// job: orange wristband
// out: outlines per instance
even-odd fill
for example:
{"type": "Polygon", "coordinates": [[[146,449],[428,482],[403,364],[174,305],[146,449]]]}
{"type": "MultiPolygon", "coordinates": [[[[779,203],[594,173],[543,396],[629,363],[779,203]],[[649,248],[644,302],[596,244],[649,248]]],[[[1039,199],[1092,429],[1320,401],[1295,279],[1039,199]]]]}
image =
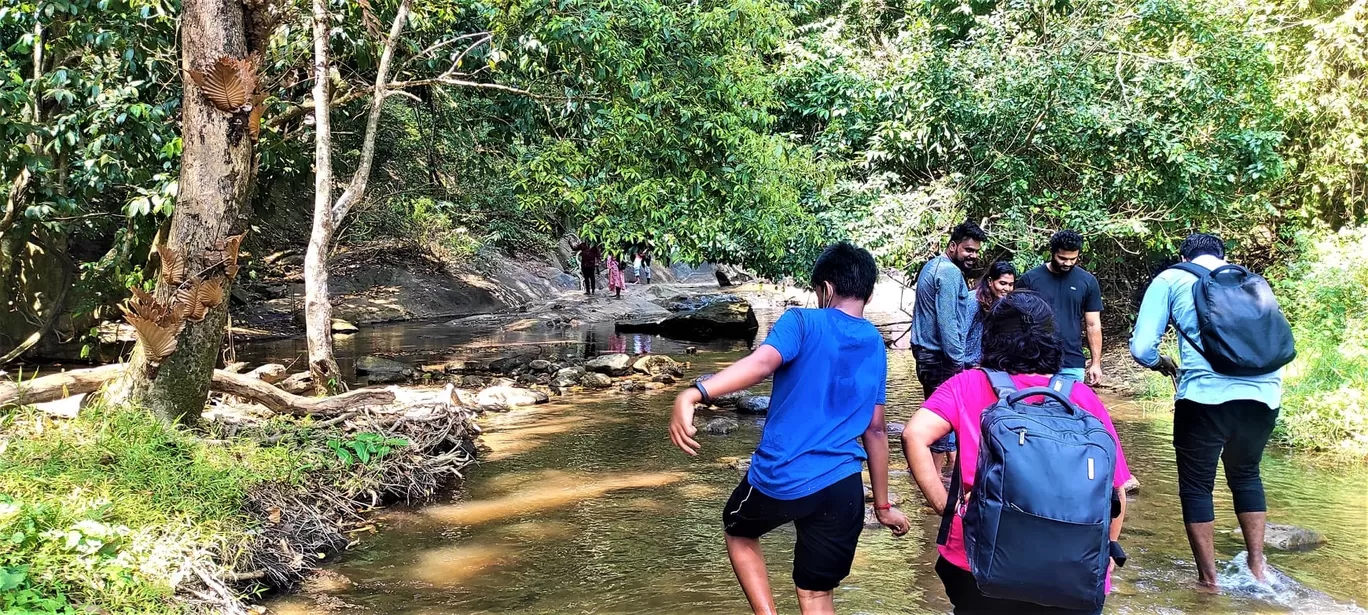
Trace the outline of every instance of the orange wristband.
{"type": "Polygon", "coordinates": [[[892,504],[878,505],[874,505],[875,510],[890,510],[893,506],[892,504]]]}

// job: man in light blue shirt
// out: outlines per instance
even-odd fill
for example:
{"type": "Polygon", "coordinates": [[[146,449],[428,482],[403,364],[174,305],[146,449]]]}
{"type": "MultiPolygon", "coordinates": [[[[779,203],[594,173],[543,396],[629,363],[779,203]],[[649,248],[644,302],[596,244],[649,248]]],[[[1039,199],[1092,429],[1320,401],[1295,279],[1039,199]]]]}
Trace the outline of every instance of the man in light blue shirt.
{"type": "MultiPolygon", "coordinates": [[[[1139,364],[1177,378],[1174,414],[1174,441],[1179,479],[1179,493],[1189,542],[1197,564],[1199,584],[1214,588],[1217,582],[1213,543],[1214,517],[1212,497],[1218,460],[1224,461],[1227,480],[1247,548],[1249,568],[1257,579],[1264,580],[1263,540],[1266,505],[1259,464],[1277,418],[1282,392],[1281,370],[1258,376],[1240,377],[1217,373],[1192,340],[1200,340],[1193,288],[1199,279],[1194,274],[1171,267],[1159,274],[1146,291],[1130,343],[1130,353],[1139,364]],[[1178,329],[1179,363],[1159,352],[1160,343],[1170,322],[1178,329]]],[[[1193,233],[1180,246],[1181,259],[1211,270],[1226,264],[1224,243],[1212,234],[1193,233]]]]}

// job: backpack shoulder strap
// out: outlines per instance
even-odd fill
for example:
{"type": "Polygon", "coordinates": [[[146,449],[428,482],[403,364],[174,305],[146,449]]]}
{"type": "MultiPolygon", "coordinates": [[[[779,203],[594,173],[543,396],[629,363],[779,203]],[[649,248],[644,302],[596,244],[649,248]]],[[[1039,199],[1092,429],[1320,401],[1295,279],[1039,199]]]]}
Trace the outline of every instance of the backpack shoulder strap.
{"type": "Polygon", "coordinates": [[[1061,394],[1065,399],[1069,399],[1072,404],[1071,393],[1075,382],[1072,378],[1062,377],[1057,374],[1052,376],[1048,384],[1048,387],[1061,394]]]}
{"type": "Polygon", "coordinates": [[[1201,279],[1203,279],[1212,272],[1211,270],[1192,262],[1180,262],[1169,267],[1172,269],[1176,269],[1187,272],[1201,279]]]}
{"type": "Polygon", "coordinates": [[[947,499],[944,507],[936,541],[937,545],[946,545],[953,520],[961,500],[960,492],[962,487],[960,467],[961,460],[957,458],[954,464],[950,485],[947,492],[947,499]]]}
{"type": "Polygon", "coordinates": [[[1004,397],[1016,391],[1016,387],[1009,374],[998,370],[993,370],[984,368],[982,370],[988,378],[989,382],[998,398],[1004,397]]]}

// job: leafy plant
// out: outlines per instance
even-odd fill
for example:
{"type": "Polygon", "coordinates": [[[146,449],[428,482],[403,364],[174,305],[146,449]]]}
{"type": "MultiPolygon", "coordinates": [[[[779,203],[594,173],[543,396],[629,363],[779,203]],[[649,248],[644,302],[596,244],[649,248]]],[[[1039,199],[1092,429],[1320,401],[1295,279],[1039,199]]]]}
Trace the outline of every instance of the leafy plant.
{"type": "Polygon", "coordinates": [[[396,447],[408,446],[409,442],[403,438],[384,436],[380,434],[366,432],[357,434],[347,440],[331,439],[327,441],[327,445],[346,466],[355,463],[367,464],[388,454],[396,447]]]}

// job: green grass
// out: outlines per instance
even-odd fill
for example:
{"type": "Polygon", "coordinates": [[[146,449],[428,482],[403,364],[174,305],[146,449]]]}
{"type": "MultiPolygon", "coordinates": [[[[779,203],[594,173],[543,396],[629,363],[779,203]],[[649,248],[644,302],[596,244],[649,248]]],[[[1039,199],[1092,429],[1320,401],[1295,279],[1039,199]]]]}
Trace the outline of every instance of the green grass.
{"type": "Polygon", "coordinates": [[[55,421],[34,410],[19,409],[0,418],[0,613],[76,613],[95,606],[107,613],[182,613],[184,607],[171,600],[174,582],[188,573],[187,562],[234,561],[250,541],[254,521],[242,512],[249,489],[269,481],[298,482],[307,468],[329,460],[292,446],[261,447],[249,442],[210,444],[151,418],[146,412],[126,409],[88,409],[77,419],[55,421]]]}

